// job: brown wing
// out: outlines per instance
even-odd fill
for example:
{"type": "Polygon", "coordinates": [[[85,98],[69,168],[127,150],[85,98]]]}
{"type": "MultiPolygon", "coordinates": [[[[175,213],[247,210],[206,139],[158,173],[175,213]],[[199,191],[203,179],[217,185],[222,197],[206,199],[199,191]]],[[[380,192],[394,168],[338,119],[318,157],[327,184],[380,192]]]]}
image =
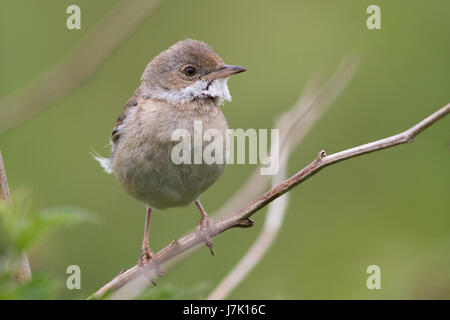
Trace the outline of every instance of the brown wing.
{"type": "Polygon", "coordinates": [[[111,140],[113,143],[117,142],[120,137],[120,129],[124,122],[133,108],[137,106],[138,102],[137,101],[138,90],[136,90],[135,94],[128,100],[122,112],[118,118],[117,118],[114,129],[111,136],[111,140]]]}

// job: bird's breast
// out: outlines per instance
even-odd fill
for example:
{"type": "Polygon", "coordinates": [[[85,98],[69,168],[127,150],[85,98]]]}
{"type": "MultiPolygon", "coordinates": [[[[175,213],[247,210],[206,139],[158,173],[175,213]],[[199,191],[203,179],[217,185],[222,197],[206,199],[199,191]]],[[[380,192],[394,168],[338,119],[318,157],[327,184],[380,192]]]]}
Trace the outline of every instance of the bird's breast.
{"type": "Polygon", "coordinates": [[[191,108],[187,110],[177,107],[154,104],[141,104],[131,120],[123,126],[120,140],[115,147],[112,160],[113,171],[125,190],[138,199],[155,208],[163,208],[189,204],[193,201],[219,178],[225,167],[225,161],[211,161],[220,147],[225,158],[226,152],[226,144],[227,124],[224,116],[220,109],[211,105],[209,110],[191,108]],[[216,145],[218,136],[222,135],[222,146],[216,145]]]}

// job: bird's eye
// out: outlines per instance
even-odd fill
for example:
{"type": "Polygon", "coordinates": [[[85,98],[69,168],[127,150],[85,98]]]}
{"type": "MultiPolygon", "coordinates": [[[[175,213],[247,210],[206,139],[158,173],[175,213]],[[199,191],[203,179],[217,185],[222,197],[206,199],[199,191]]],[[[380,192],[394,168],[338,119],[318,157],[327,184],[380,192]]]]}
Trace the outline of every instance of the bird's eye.
{"type": "Polygon", "coordinates": [[[194,67],[190,66],[189,66],[184,69],[184,73],[188,76],[192,76],[195,75],[196,71],[196,69],[194,67]]]}

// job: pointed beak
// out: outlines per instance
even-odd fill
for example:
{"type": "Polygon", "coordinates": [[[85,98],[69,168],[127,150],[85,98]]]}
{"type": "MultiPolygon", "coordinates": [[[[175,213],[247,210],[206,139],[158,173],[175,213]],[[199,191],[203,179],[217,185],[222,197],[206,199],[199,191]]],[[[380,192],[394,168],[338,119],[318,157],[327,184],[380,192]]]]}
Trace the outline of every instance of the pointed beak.
{"type": "Polygon", "coordinates": [[[210,73],[207,77],[211,79],[225,78],[230,76],[236,74],[246,71],[247,71],[247,69],[243,67],[234,65],[224,65],[220,70],[210,73]]]}

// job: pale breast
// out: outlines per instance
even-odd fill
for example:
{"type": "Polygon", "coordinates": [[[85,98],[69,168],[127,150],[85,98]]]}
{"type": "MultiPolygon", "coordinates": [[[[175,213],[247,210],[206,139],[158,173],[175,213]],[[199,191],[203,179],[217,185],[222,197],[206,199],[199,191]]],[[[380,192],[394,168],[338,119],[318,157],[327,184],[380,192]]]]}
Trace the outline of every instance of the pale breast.
{"type": "MultiPolygon", "coordinates": [[[[192,202],[219,178],[225,167],[225,163],[199,164],[194,164],[194,132],[200,125],[203,133],[208,132],[222,133],[224,140],[226,135],[227,125],[225,118],[221,110],[215,104],[208,105],[179,107],[148,100],[140,100],[134,112],[122,125],[120,137],[115,146],[112,156],[112,168],[117,178],[127,192],[136,198],[155,208],[162,208],[185,205],[192,202]],[[181,129],[190,134],[191,142],[191,164],[178,164],[174,162],[172,152],[174,147],[181,142],[172,140],[172,134],[176,129],[181,129]]],[[[204,150],[212,141],[203,141],[201,145],[204,150]]],[[[227,154],[224,142],[222,148],[223,155],[227,154]]]]}

